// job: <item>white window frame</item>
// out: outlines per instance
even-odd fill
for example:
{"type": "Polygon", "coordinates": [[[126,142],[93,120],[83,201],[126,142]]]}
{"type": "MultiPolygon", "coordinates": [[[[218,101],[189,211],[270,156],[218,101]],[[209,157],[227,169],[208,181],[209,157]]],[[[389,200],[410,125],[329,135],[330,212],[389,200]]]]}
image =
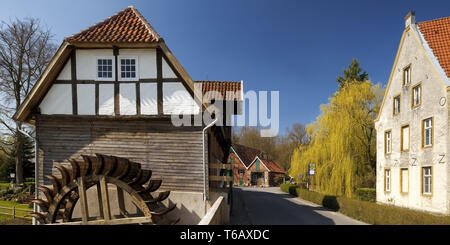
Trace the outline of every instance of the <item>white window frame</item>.
{"type": "Polygon", "coordinates": [[[99,57],[95,57],[95,73],[96,81],[115,81],[115,60],[114,56],[97,56],[99,57]],[[98,60],[100,59],[111,59],[112,61],[112,76],[113,77],[109,78],[98,77],[98,60]]]}
{"type": "Polygon", "coordinates": [[[415,85],[412,90],[412,102],[413,100],[412,106],[413,108],[421,105],[422,95],[422,89],[421,84],[417,84],[419,85],[415,85]],[[416,93],[416,89],[418,89],[418,93],[416,93]],[[418,103],[416,103],[416,98],[418,101],[418,103]]]}
{"type": "Polygon", "coordinates": [[[120,56],[119,54],[118,59],[118,81],[137,81],[140,79],[139,72],[139,63],[138,56],[120,56]],[[135,61],[135,69],[136,77],[132,78],[122,78],[121,75],[122,70],[121,61],[123,59],[134,59],[135,61]]]}
{"type": "Polygon", "coordinates": [[[433,119],[432,117],[423,120],[423,136],[422,134],[423,140],[423,147],[429,147],[433,146],[433,119]],[[430,139],[429,144],[426,144],[427,139],[426,136],[426,131],[429,130],[430,130],[430,135],[429,133],[430,139]],[[430,126],[427,127],[427,121],[430,121],[430,126]]]}
{"type": "Polygon", "coordinates": [[[403,69],[403,80],[404,78],[403,85],[405,86],[411,84],[411,64],[407,66],[403,69]]]}
{"type": "Polygon", "coordinates": [[[389,130],[385,131],[385,154],[387,155],[392,153],[392,130],[389,130]],[[389,138],[387,137],[389,134],[389,138]]]}
{"type": "Polygon", "coordinates": [[[401,110],[401,95],[396,95],[398,96],[394,96],[393,101],[393,114],[394,116],[400,114],[401,110]],[[397,100],[398,102],[398,106],[396,107],[396,102],[397,100]],[[398,109],[396,113],[396,108],[397,108],[398,109]],[[398,100],[397,99],[398,97],[398,100]]]}
{"type": "Polygon", "coordinates": [[[425,195],[432,195],[432,173],[432,167],[430,166],[425,166],[427,167],[422,167],[422,194],[425,195]],[[429,169],[429,174],[425,174],[425,169],[429,169]],[[428,184],[429,190],[425,190],[427,189],[425,187],[427,183],[428,184]]]}
{"type": "Polygon", "coordinates": [[[385,169],[384,172],[385,176],[384,191],[386,192],[390,192],[391,190],[391,169],[385,169]],[[388,173],[390,174],[387,174],[388,173]]]}

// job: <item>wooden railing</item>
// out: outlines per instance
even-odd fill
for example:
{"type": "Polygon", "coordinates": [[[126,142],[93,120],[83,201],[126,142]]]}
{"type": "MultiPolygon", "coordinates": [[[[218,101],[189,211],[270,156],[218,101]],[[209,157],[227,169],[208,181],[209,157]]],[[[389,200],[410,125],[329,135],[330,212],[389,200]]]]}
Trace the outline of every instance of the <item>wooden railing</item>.
{"type": "Polygon", "coordinates": [[[13,218],[13,219],[15,218],[32,219],[32,217],[27,216],[34,211],[33,210],[33,209],[18,208],[14,206],[13,207],[1,206],[0,207],[0,215],[9,216],[13,218]]]}

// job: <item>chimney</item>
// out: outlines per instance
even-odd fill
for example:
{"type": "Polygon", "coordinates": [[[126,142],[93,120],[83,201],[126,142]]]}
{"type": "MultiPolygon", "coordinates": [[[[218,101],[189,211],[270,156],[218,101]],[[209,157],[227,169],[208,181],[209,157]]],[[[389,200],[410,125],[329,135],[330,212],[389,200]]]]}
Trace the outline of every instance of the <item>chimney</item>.
{"type": "Polygon", "coordinates": [[[406,15],[405,20],[405,28],[406,28],[411,25],[416,23],[415,18],[415,12],[413,11],[411,11],[406,15]]]}

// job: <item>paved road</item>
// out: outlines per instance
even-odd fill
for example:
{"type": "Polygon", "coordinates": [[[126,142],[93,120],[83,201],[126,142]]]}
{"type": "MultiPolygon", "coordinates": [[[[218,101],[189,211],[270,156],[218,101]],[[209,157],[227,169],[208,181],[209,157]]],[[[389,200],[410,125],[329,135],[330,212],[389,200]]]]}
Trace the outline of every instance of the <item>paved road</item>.
{"type": "Polygon", "coordinates": [[[230,223],[234,224],[249,225],[253,224],[258,225],[363,225],[364,223],[350,218],[340,213],[327,210],[320,206],[300,199],[283,192],[277,187],[264,188],[248,187],[235,187],[233,190],[233,211],[230,223]]]}

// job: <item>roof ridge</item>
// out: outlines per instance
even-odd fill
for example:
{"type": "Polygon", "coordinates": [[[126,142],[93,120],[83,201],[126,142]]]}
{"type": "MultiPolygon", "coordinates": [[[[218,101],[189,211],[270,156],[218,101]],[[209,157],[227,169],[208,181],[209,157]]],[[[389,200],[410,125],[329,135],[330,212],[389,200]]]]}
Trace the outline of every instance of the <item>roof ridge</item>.
{"type": "Polygon", "coordinates": [[[149,33],[152,42],[154,41],[158,42],[162,39],[160,36],[150,24],[134,6],[131,5],[119,11],[105,19],[104,19],[99,22],[84,29],[68,37],[64,38],[65,41],[76,41],[78,40],[73,40],[71,39],[76,39],[77,37],[82,35],[84,33],[92,31],[96,29],[96,28],[100,28],[106,24],[114,20],[121,15],[126,13],[127,11],[131,11],[131,13],[135,15],[135,16],[141,23],[149,33]]]}
{"type": "Polygon", "coordinates": [[[450,18],[450,16],[446,16],[448,17],[442,17],[434,19],[424,21],[418,22],[417,23],[417,24],[426,23],[428,22],[440,20],[450,18]]]}
{"type": "Polygon", "coordinates": [[[152,35],[156,41],[158,41],[163,38],[160,37],[160,36],[147,20],[142,15],[133,5],[131,5],[127,8],[130,8],[135,14],[143,23],[144,25],[147,29],[152,35]]]}
{"type": "Polygon", "coordinates": [[[64,40],[67,40],[84,32],[89,31],[89,30],[100,26],[104,24],[108,21],[115,17],[116,17],[123,12],[124,12],[128,9],[130,9],[130,7],[128,7],[124,9],[120,11],[119,11],[105,19],[104,19],[101,21],[82,30],[77,33],[74,34],[68,37],[64,38],[64,40]]]}

